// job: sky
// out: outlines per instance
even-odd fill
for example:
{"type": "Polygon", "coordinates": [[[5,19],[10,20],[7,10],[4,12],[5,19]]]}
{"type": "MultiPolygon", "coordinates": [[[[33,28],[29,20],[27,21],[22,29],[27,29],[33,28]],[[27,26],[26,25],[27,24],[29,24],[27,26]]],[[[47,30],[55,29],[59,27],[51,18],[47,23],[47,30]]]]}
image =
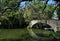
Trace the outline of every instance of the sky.
{"type": "Polygon", "coordinates": [[[55,1],[51,0],[49,0],[48,4],[55,4],[55,1]]]}
{"type": "MultiPolygon", "coordinates": [[[[22,10],[25,6],[25,2],[21,2],[20,7],[22,10]]],[[[51,0],[49,0],[48,4],[55,4],[55,1],[51,0]]]]}

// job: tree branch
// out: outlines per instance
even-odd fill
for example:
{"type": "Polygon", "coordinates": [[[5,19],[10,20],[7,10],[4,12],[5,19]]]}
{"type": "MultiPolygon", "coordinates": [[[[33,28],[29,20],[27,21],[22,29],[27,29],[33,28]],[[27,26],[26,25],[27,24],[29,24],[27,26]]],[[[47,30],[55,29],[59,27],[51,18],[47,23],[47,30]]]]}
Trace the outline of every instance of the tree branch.
{"type": "Polygon", "coordinates": [[[43,10],[41,11],[44,11],[46,7],[49,0],[46,0],[46,2],[43,10]]]}
{"type": "Polygon", "coordinates": [[[58,1],[57,6],[55,6],[54,10],[52,12],[53,14],[56,9],[60,4],[58,1]]]}
{"type": "Polygon", "coordinates": [[[9,7],[5,9],[4,10],[1,14],[2,16],[8,9],[13,10],[15,8],[19,7],[19,6],[22,1],[20,0],[15,4],[16,6],[14,8],[10,7],[12,8],[9,7]]]}
{"type": "Polygon", "coordinates": [[[4,11],[0,14],[3,15],[8,9],[12,10],[12,8],[8,8],[4,9],[4,11]]]}

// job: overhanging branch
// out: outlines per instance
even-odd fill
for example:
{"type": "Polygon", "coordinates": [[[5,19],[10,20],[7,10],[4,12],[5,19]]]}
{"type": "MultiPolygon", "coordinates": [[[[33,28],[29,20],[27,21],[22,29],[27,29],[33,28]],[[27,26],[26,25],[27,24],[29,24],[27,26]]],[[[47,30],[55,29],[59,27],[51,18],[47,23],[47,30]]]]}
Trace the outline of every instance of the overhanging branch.
{"type": "Polygon", "coordinates": [[[16,3],[15,4],[16,6],[14,8],[10,7],[12,8],[9,7],[4,9],[2,13],[0,14],[3,15],[8,9],[13,10],[15,8],[19,7],[19,6],[22,1],[20,0],[16,3]]]}
{"type": "Polygon", "coordinates": [[[46,0],[45,6],[44,7],[42,11],[44,12],[45,9],[49,0],[46,0]]]}

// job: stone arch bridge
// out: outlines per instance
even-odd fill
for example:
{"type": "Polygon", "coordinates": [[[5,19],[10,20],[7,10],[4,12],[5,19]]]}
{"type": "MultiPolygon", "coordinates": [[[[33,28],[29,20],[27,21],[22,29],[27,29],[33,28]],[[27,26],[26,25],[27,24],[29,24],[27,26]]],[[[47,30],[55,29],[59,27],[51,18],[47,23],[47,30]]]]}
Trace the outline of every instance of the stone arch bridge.
{"type": "Polygon", "coordinates": [[[55,32],[60,28],[60,20],[32,20],[29,25],[30,25],[31,28],[34,24],[41,22],[39,23],[46,23],[52,27],[55,32]]]}

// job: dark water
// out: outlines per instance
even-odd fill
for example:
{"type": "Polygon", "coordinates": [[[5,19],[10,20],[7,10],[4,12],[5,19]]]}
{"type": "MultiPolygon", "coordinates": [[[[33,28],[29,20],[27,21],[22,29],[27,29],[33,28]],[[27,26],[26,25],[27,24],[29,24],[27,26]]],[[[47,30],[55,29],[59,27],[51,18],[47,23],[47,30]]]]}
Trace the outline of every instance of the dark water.
{"type": "Polygon", "coordinates": [[[47,40],[49,39],[43,40],[45,39],[36,40],[38,39],[2,39],[4,40],[0,39],[0,41],[60,41],[60,38],[59,40],[53,39],[47,40]]]}

